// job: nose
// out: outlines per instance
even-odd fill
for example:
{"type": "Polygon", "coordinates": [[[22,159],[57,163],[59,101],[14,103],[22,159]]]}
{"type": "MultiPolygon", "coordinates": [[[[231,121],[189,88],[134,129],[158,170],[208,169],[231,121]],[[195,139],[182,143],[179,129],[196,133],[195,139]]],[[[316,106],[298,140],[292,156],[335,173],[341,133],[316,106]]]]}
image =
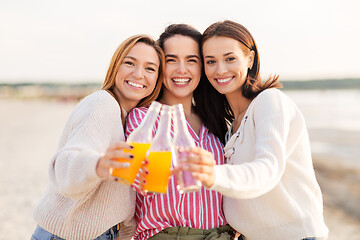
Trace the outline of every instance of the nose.
{"type": "Polygon", "coordinates": [[[133,72],[132,74],[134,77],[134,78],[138,79],[142,79],[143,77],[144,76],[142,67],[136,67],[133,72]]]}
{"type": "Polygon", "coordinates": [[[185,74],[186,72],[186,66],[184,62],[180,61],[177,68],[177,72],[181,74],[185,74]]]}
{"type": "Polygon", "coordinates": [[[222,74],[226,73],[227,70],[224,64],[220,62],[217,64],[216,72],[217,70],[217,74],[221,75],[222,74]]]}

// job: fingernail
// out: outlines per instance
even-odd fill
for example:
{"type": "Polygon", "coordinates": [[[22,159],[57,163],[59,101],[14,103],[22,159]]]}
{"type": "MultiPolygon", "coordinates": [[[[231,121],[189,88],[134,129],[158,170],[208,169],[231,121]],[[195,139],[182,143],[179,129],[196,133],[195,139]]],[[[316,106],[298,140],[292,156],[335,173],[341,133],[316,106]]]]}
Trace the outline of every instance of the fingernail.
{"type": "Polygon", "coordinates": [[[118,178],[113,179],[116,181],[118,181],[118,178]]]}
{"type": "Polygon", "coordinates": [[[130,165],[130,163],[126,162],[127,163],[123,163],[124,168],[125,167],[129,167],[130,165]]]}
{"type": "Polygon", "coordinates": [[[133,159],[135,157],[132,155],[130,155],[130,158],[133,159]]]}
{"type": "Polygon", "coordinates": [[[148,175],[149,173],[149,171],[145,171],[145,174],[148,175]]]}
{"type": "Polygon", "coordinates": [[[144,164],[149,164],[149,161],[148,160],[144,160],[144,164]]]}
{"type": "Polygon", "coordinates": [[[130,147],[132,150],[134,148],[131,144],[130,147]]]}

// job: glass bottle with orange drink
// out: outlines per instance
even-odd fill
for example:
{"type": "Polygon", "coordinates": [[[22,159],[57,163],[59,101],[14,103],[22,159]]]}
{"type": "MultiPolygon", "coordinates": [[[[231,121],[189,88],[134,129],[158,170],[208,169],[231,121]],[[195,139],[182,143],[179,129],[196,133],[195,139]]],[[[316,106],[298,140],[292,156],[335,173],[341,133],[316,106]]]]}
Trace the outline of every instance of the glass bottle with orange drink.
{"type": "Polygon", "coordinates": [[[154,101],[150,106],[144,118],[139,126],[131,133],[127,139],[127,143],[133,146],[133,149],[130,150],[124,149],[124,152],[130,152],[134,157],[131,161],[124,159],[118,159],[118,161],[123,162],[130,162],[130,168],[118,169],[113,169],[112,175],[119,178],[119,181],[129,185],[133,184],[137,174],[142,164],[146,157],[147,152],[150,147],[152,139],[152,133],[153,127],[160,111],[162,105],[158,102],[154,101]]]}
{"type": "Polygon", "coordinates": [[[170,132],[171,128],[171,124],[172,108],[167,105],[162,105],[161,116],[156,134],[151,144],[148,154],[148,162],[147,169],[149,173],[145,177],[146,182],[144,185],[144,191],[154,193],[167,193],[167,187],[170,175],[171,162],[172,150],[172,142],[170,132]]]}
{"type": "MultiPolygon", "coordinates": [[[[178,104],[173,106],[174,110],[174,137],[173,141],[174,147],[174,166],[179,166],[181,163],[181,158],[185,156],[186,153],[182,151],[185,147],[194,147],[196,146],[191,135],[188,130],[187,123],[183,109],[182,104],[178,104]]],[[[181,194],[182,193],[199,190],[202,186],[201,181],[197,180],[198,179],[193,178],[192,173],[188,171],[180,171],[177,175],[177,188],[181,194]]]]}

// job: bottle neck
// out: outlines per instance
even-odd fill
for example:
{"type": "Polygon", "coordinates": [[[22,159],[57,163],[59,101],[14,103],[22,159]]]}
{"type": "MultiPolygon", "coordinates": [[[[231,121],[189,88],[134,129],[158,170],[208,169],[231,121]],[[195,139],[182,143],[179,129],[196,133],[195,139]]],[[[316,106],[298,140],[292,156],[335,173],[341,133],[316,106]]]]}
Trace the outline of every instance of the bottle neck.
{"type": "Polygon", "coordinates": [[[154,106],[154,102],[148,110],[145,116],[142,120],[140,124],[129,136],[127,140],[127,141],[132,142],[137,142],[150,143],[152,139],[152,131],[156,120],[158,116],[159,112],[161,108],[161,104],[157,103],[154,106]]]}
{"type": "Polygon", "coordinates": [[[170,133],[171,129],[171,108],[168,106],[163,106],[161,113],[161,115],[156,134],[152,142],[151,151],[171,151],[172,141],[170,133]]]}
{"type": "Polygon", "coordinates": [[[179,146],[187,146],[191,147],[196,145],[195,144],[191,135],[188,130],[187,123],[184,112],[182,106],[183,105],[177,105],[173,108],[175,109],[174,134],[174,145],[179,146]]]}

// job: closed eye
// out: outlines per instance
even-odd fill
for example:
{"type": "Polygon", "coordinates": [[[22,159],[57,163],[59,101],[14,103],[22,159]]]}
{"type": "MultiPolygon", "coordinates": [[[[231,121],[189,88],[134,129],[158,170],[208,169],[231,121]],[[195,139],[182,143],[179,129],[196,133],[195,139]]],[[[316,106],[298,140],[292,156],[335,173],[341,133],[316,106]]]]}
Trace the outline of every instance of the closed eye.
{"type": "Polygon", "coordinates": [[[168,58],[164,61],[167,63],[172,62],[176,62],[175,59],[171,58],[168,58]]]}
{"type": "Polygon", "coordinates": [[[135,66],[135,64],[133,62],[129,61],[125,61],[124,64],[131,66],[135,66]]]}
{"type": "Polygon", "coordinates": [[[198,59],[193,58],[191,59],[189,59],[188,62],[195,63],[199,62],[196,60],[198,59]]]}
{"type": "Polygon", "coordinates": [[[155,72],[156,70],[155,69],[151,67],[148,67],[145,69],[151,72],[155,72]]]}

